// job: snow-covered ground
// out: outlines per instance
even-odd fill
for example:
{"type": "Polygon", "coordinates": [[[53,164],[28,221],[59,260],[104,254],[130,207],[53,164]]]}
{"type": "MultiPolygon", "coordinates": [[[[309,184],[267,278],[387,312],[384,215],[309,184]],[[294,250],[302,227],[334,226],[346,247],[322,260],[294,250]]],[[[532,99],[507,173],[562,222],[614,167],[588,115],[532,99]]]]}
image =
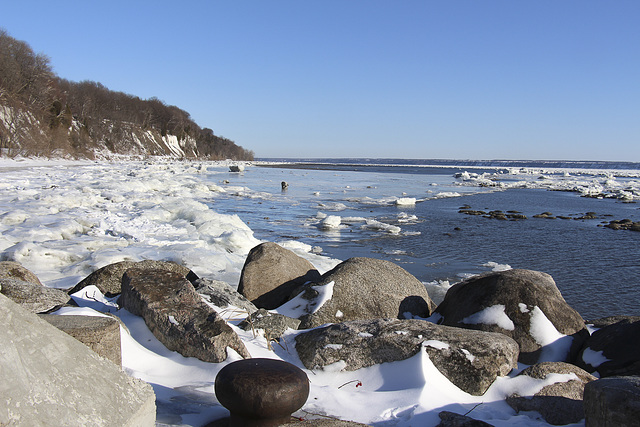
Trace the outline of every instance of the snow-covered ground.
{"type": "MultiPolygon", "coordinates": [[[[8,160],[0,159],[0,251],[2,258],[17,261],[38,275],[48,287],[69,288],[100,267],[124,260],[139,261],[145,259],[170,260],[187,266],[200,276],[222,280],[236,287],[248,251],[259,242],[251,228],[237,214],[216,212],[216,199],[224,196],[270,198],[263,190],[236,186],[226,183],[231,162],[183,162],[162,160],[97,163],[85,161],[8,160]]],[[[350,372],[327,370],[305,370],[311,382],[311,391],[307,404],[296,415],[304,418],[333,417],[382,426],[427,426],[439,424],[438,412],[446,410],[469,415],[497,426],[546,426],[535,413],[517,414],[503,401],[508,394],[530,395],[552,381],[569,381],[571,376],[558,376],[540,380],[514,376],[523,366],[506,377],[499,378],[483,396],[472,396],[460,390],[440,374],[423,349],[416,356],[404,361],[379,365],[350,372]]],[[[87,288],[74,296],[81,307],[61,309],[58,314],[79,314],[100,315],[100,311],[112,311],[122,319],[128,330],[122,329],[123,368],[130,374],[152,384],[158,399],[158,423],[197,426],[228,414],[217,402],[213,390],[214,377],[225,364],[207,363],[169,351],[153,337],[140,318],[118,308],[114,301],[106,299],[94,288],[87,288]]],[[[280,344],[268,343],[262,335],[243,331],[234,326],[241,320],[240,310],[218,309],[242,338],[252,356],[282,359],[303,368],[292,345],[297,331],[289,331],[280,344]]],[[[308,259],[323,273],[340,262],[318,254],[315,248],[295,240],[277,242],[308,259]]],[[[625,197],[638,198],[637,180],[630,179],[619,185],[614,177],[607,177],[597,184],[625,197]]],[[[316,219],[329,229],[339,229],[345,222],[344,218],[326,215],[316,219]]],[[[397,232],[371,218],[357,218],[376,232],[397,232]]],[[[555,330],[540,327],[540,339],[546,343],[562,339],[555,330]]],[[[561,186],[580,185],[580,178],[570,175],[552,180],[561,186]]],[[[388,202],[403,205],[416,203],[413,198],[401,194],[388,202]]],[[[466,183],[487,179],[483,184],[495,183],[489,176],[461,176],[466,183]]],[[[542,185],[537,178],[516,180],[513,185],[529,182],[542,185]]],[[[226,363],[240,358],[232,354],[226,363]]],[[[585,188],[593,188],[593,181],[588,181],[585,188]]],[[[496,270],[505,266],[487,265],[496,270]]]]}

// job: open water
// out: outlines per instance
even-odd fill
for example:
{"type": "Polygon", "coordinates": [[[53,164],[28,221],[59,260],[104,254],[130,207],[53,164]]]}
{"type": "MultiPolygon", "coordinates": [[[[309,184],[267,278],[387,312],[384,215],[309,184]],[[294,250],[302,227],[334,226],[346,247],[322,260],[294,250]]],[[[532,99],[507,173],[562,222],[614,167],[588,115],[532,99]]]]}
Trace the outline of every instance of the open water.
{"type": "Polygon", "coordinates": [[[272,241],[297,240],[312,246],[317,253],[342,260],[356,256],[375,257],[395,262],[427,284],[435,299],[440,299],[448,287],[470,275],[507,267],[539,270],[551,274],[568,303],[588,319],[621,314],[640,315],[640,233],[626,230],[612,230],[602,226],[609,221],[628,218],[640,222],[640,204],[636,203],[640,181],[633,170],[640,169],[640,164],[583,163],[579,162],[545,163],[523,162],[439,164],[435,161],[379,161],[349,159],[341,160],[271,162],[265,167],[248,167],[243,173],[228,173],[228,183],[245,189],[215,200],[213,208],[220,212],[234,212],[249,225],[258,239],[272,241]],[[485,211],[516,211],[528,218],[522,220],[504,221],[459,213],[461,207],[485,211]],[[454,175],[466,172],[481,175],[480,179],[466,181],[454,175]],[[626,199],[610,198],[609,190],[628,193],[626,199]],[[595,191],[607,193],[605,198],[582,197],[595,191]],[[502,186],[486,186],[487,173],[502,186]],[[548,211],[555,219],[533,217],[548,211]],[[595,213],[595,219],[578,219],[589,212],[595,213]],[[282,180],[290,185],[281,191],[282,180]]]}

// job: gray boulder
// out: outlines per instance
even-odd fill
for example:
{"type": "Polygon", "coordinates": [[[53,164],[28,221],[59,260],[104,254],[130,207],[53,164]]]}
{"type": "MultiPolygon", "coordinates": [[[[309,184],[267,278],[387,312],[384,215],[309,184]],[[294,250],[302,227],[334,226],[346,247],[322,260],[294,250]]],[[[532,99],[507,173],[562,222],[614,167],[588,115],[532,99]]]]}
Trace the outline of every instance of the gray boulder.
{"type": "Polygon", "coordinates": [[[640,320],[633,321],[633,318],[628,318],[600,329],[593,333],[585,342],[577,357],[576,364],[589,372],[597,371],[600,377],[640,375],[640,320]]]}
{"type": "Polygon", "coordinates": [[[522,396],[514,394],[506,399],[507,403],[518,412],[523,411],[535,411],[541,414],[545,421],[554,425],[566,425],[580,422],[584,417],[583,395],[585,384],[598,379],[577,366],[561,362],[546,362],[526,368],[518,376],[526,376],[537,379],[544,379],[551,374],[573,374],[578,378],[567,381],[556,382],[543,388],[533,396],[522,396]]]}
{"type": "Polygon", "coordinates": [[[610,426],[623,427],[637,427],[640,423],[640,377],[634,376],[627,376],[623,377],[613,377],[596,380],[587,384],[584,391],[585,427],[606,427],[610,426]]]}
{"type": "Polygon", "coordinates": [[[272,313],[264,309],[259,309],[244,320],[238,326],[246,331],[258,329],[263,329],[268,340],[273,339],[279,339],[287,329],[297,330],[301,320],[288,317],[280,314],[272,313]]]}
{"type": "Polygon", "coordinates": [[[124,261],[108,265],[95,271],[84,279],[71,289],[67,291],[70,294],[77,292],[87,286],[94,285],[107,297],[113,297],[121,294],[121,283],[125,271],[131,268],[148,269],[157,269],[175,272],[181,275],[191,281],[195,281],[198,277],[188,268],[173,262],[165,261],[145,260],[140,262],[124,261]]]}
{"type": "Polygon", "coordinates": [[[434,306],[423,283],[405,270],[392,262],[377,259],[356,257],[346,260],[322,276],[322,280],[316,284],[306,284],[300,290],[299,297],[306,304],[305,313],[300,317],[301,321],[300,329],[312,328],[328,323],[385,318],[410,318],[414,316],[425,318],[430,316],[434,306]]]}
{"type": "Polygon", "coordinates": [[[0,261],[0,279],[10,278],[39,285],[43,285],[35,274],[30,271],[17,262],[11,261],[0,261]]]}
{"type": "Polygon", "coordinates": [[[47,425],[74,426],[88,425],[95,426],[120,426],[137,427],[154,426],[156,412],[154,391],[150,385],[140,380],[127,376],[118,366],[99,356],[82,343],[17,305],[4,296],[0,294],[0,340],[2,347],[0,354],[0,425],[5,426],[43,426],[47,425]]]}
{"type": "Polygon", "coordinates": [[[70,335],[89,347],[99,355],[110,360],[117,365],[121,366],[122,359],[121,354],[121,347],[120,324],[115,318],[111,317],[95,316],[73,315],[57,315],[43,314],[38,316],[60,330],[70,335]]]}
{"type": "Polygon", "coordinates": [[[46,313],[54,311],[67,304],[76,306],[76,304],[66,292],[58,289],[45,287],[40,284],[36,284],[16,279],[0,279],[0,283],[1,293],[20,305],[24,308],[33,313],[46,313]]]}
{"type": "Polygon", "coordinates": [[[535,271],[515,269],[501,272],[495,272],[473,277],[453,286],[448,290],[444,300],[435,311],[442,316],[440,323],[446,325],[501,333],[513,338],[520,346],[520,362],[529,365],[544,361],[572,361],[588,335],[583,318],[565,302],[550,274],[535,271]],[[549,333],[554,328],[558,333],[549,333]]]}
{"type": "Polygon", "coordinates": [[[292,295],[295,289],[307,282],[320,280],[320,274],[310,262],[292,252],[274,243],[268,242],[253,247],[247,257],[242,270],[238,287],[238,291],[259,308],[274,309],[286,302],[292,295]]]}
{"type": "Polygon", "coordinates": [[[348,371],[383,363],[403,360],[413,356],[424,348],[437,369],[454,384],[461,389],[471,394],[482,395],[497,377],[506,375],[517,366],[518,346],[513,340],[501,334],[455,328],[438,325],[422,320],[376,319],[374,320],[345,322],[311,330],[296,337],[296,349],[301,361],[307,369],[316,369],[341,361],[345,364],[343,369],[348,371]]]}
{"type": "Polygon", "coordinates": [[[169,349],[178,352],[186,357],[195,357],[203,361],[218,363],[227,359],[227,346],[245,358],[250,356],[242,341],[226,322],[209,306],[204,302],[193,286],[182,274],[164,270],[128,269],[125,274],[122,283],[122,292],[118,301],[119,305],[134,314],[142,317],[150,331],[169,349]]]}
{"type": "Polygon", "coordinates": [[[226,308],[232,306],[239,308],[242,312],[237,314],[240,316],[253,313],[258,310],[256,306],[239,293],[231,286],[225,282],[203,278],[199,278],[193,282],[195,290],[209,302],[220,308],[226,308]]]}

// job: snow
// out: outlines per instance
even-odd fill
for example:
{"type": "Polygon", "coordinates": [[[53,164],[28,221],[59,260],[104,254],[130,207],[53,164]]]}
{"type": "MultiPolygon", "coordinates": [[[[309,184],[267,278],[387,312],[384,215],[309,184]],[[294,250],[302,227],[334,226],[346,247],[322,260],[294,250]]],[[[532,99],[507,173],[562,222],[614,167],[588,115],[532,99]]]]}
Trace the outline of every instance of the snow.
{"type": "Polygon", "coordinates": [[[479,324],[496,325],[503,329],[511,331],[515,329],[515,325],[505,312],[505,306],[501,304],[488,307],[467,317],[462,319],[462,323],[471,324],[479,324]]]}
{"type": "MultiPolygon", "coordinates": [[[[280,196],[280,178],[252,188],[241,182],[228,183],[230,162],[182,162],[151,158],[145,161],[123,160],[106,164],[87,161],[33,159],[0,159],[0,251],[2,259],[16,260],[35,273],[46,286],[68,289],[97,269],[114,262],[150,259],[175,261],[190,268],[201,277],[214,278],[236,286],[248,251],[262,241],[256,238],[250,225],[235,213],[223,213],[219,209],[221,203],[237,204],[248,198],[268,202],[280,196]]],[[[322,369],[307,370],[299,360],[294,344],[298,331],[288,330],[279,344],[267,341],[262,331],[243,331],[236,326],[243,316],[238,308],[215,308],[244,342],[252,357],[267,357],[287,361],[303,369],[310,381],[310,396],[304,407],[294,415],[306,418],[328,416],[381,426],[434,426],[439,423],[438,412],[447,410],[472,416],[498,427],[548,425],[529,414],[516,414],[503,399],[513,392],[528,397],[552,382],[571,380],[571,375],[551,375],[542,380],[516,376],[518,370],[496,380],[483,396],[472,396],[458,389],[435,368],[424,347],[412,358],[346,372],[344,360],[322,369]]],[[[116,315],[121,321],[123,371],[150,383],[157,395],[158,424],[198,426],[229,415],[216,398],[212,388],[218,371],[241,356],[230,350],[228,359],[222,363],[208,363],[170,351],[151,334],[143,319],[117,307],[116,298],[107,298],[93,285],[71,295],[80,307],[66,307],[54,313],[60,315],[116,315]]],[[[530,310],[532,332],[550,359],[563,353],[567,342],[536,306],[530,310]]],[[[362,225],[367,232],[399,234],[401,229],[352,206],[347,197],[343,206],[331,205],[332,209],[351,210],[338,223],[355,230],[352,224],[362,225]]],[[[275,312],[295,316],[316,311],[332,298],[334,283],[314,287],[320,294],[312,303],[297,296],[275,312]]],[[[292,238],[277,243],[310,260],[321,273],[330,270],[340,261],[320,255],[322,250],[292,238]]],[[[492,306],[464,320],[469,323],[497,324],[506,329],[514,327],[502,306],[492,306]]],[[[571,174],[539,182],[523,172],[515,171],[511,176],[536,185],[578,185],[581,175],[571,174]]],[[[606,192],[621,188],[636,198],[636,184],[609,177],[597,182],[606,192]]],[[[368,204],[392,206],[397,196],[372,187],[368,204]]],[[[426,284],[431,289],[440,289],[443,295],[451,284],[446,280],[426,284]]],[[[479,185],[483,176],[468,174],[463,185],[479,185]]],[[[602,361],[597,352],[584,352],[587,363],[602,361]]],[[[444,342],[429,339],[424,346],[447,348],[444,342]]],[[[325,196],[325,187],[317,186],[320,191],[305,189],[309,195],[325,196]]],[[[301,186],[289,178],[290,194],[301,186]]],[[[310,224],[318,224],[331,216],[319,216],[310,224]]],[[[343,190],[355,193],[356,182],[343,190]]],[[[475,356],[462,349],[469,361],[475,356]]],[[[329,349],[339,349],[339,344],[329,344],[329,349]]],[[[373,335],[361,332],[363,340],[373,335]]],[[[397,219],[412,220],[410,214],[397,219]]],[[[260,215],[270,215],[267,207],[260,215]]],[[[597,188],[591,182],[585,188],[597,188]]]]}
{"type": "Polygon", "coordinates": [[[582,356],[582,360],[587,364],[595,368],[599,367],[603,363],[611,360],[604,356],[603,351],[595,351],[588,347],[583,350],[582,356]]]}
{"type": "MultiPolygon", "coordinates": [[[[312,286],[310,287],[318,292],[318,296],[313,300],[309,300],[303,297],[304,292],[298,295],[281,306],[271,311],[290,317],[297,318],[307,314],[315,314],[326,302],[330,300],[333,295],[334,282],[332,281],[324,285],[312,286]]],[[[336,317],[342,317],[338,316],[340,312],[336,312],[336,317]]]]}
{"type": "Polygon", "coordinates": [[[542,352],[539,358],[539,362],[565,360],[570,350],[573,338],[560,333],[548,319],[539,307],[535,306],[531,312],[530,326],[529,333],[542,348],[542,352]]]}

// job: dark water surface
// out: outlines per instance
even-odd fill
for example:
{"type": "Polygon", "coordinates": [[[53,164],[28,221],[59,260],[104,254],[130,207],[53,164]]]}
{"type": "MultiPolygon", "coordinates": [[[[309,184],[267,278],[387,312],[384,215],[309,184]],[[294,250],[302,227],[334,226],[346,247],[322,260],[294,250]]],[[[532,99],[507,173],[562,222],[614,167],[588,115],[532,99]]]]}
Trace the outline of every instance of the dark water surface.
{"type": "Polygon", "coordinates": [[[452,186],[451,170],[435,170],[391,169],[334,165],[329,168],[262,168],[234,178],[237,184],[246,185],[256,191],[271,192],[273,197],[217,200],[214,207],[232,210],[248,223],[259,239],[270,241],[292,239],[323,248],[323,255],[343,260],[356,256],[376,257],[396,262],[423,282],[442,281],[457,282],[470,275],[491,271],[490,262],[546,272],[552,275],[567,302],[587,319],[616,315],[640,315],[640,233],[626,230],[612,230],[601,226],[609,221],[627,218],[640,222],[640,204],[581,197],[576,193],[530,189],[481,192],[487,189],[452,186]],[[320,211],[332,215],[373,218],[388,224],[401,226],[402,232],[398,235],[364,229],[357,224],[338,232],[323,231],[308,221],[320,211]],[[462,196],[420,201],[413,206],[397,206],[393,203],[371,204],[363,200],[353,201],[352,196],[370,195],[374,200],[406,190],[409,197],[424,198],[428,188],[460,192],[462,196]],[[463,204],[475,210],[517,211],[528,217],[524,221],[503,221],[458,213],[463,204]],[[399,223],[399,212],[417,216],[417,221],[399,223]],[[275,194],[281,179],[292,183],[287,192],[275,194]],[[347,208],[333,212],[327,206],[334,202],[345,204],[347,208]],[[551,212],[557,219],[533,218],[544,212],[551,212]],[[594,211],[597,219],[575,219],[594,211]],[[309,196],[317,190],[322,194],[318,197],[309,196]],[[435,180],[439,186],[428,187],[435,180]],[[572,219],[558,219],[558,215],[572,219]]]}

